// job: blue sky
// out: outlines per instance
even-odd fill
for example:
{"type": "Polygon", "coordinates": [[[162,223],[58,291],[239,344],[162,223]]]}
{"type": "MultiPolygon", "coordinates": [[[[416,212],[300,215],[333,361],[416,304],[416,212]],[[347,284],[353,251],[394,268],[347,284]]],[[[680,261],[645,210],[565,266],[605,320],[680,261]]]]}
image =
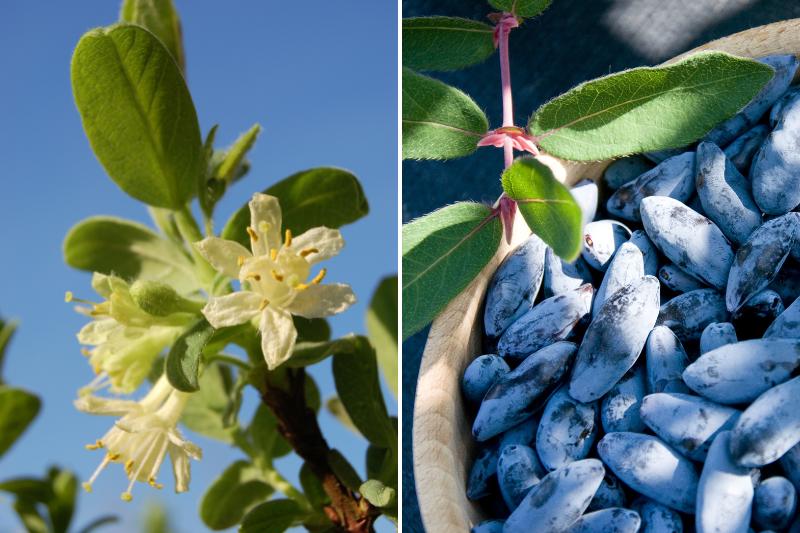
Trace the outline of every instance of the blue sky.
{"type": "MultiPolygon", "coordinates": [[[[264,130],[250,158],[254,169],[246,179],[234,185],[218,208],[218,226],[253,193],[298,170],[329,164],[349,169],[361,179],[372,209],[369,217],[342,229],[347,243],[342,255],[328,264],[330,281],[350,282],[361,301],[348,312],[331,320],[335,335],[363,331],[365,306],[380,278],[397,270],[397,69],[396,6],[394,2],[313,0],[301,3],[242,0],[235,2],[195,2],[176,0],[183,24],[189,82],[203,131],[219,122],[218,143],[225,146],[256,121],[264,130]]],[[[82,0],[78,2],[7,2],[0,27],[2,83],[0,87],[0,227],[2,231],[0,271],[0,315],[20,320],[21,325],[6,362],[6,381],[39,393],[45,408],[31,429],[0,461],[0,479],[22,474],[41,475],[49,464],[57,463],[87,478],[100,458],[82,447],[102,435],[113,420],[76,413],[71,404],[77,389],[92,377],[74,335],[85,320],[62,302],[65,290],[91,297],[88,274],[72,270],[62,262],[61,240],[71,225],[92,214],[109,214],[149,223],[144,207],[124,194],[108,178],[90,150],[73,103],[69,79],[71,51],[84,31],[115,21],[119,3],[107,0],[82,0]]],[[[96,484],[94,494],[80,494],[76,526],[102,513],[120,513],[124,522],[105,531],[138,531],[137,516],[147,501],[159,497],[182,533],[204,530],[196,511],[205,487],[238,455],[234,448],[190,434],[204,449],[204,460],[193,464],[192,491],[175,496],[167,468],[162,473],[168,488],[160,492],[138,485],[131,505],[118,500],[125,483],[121,468],[107,470],[96,484]]],[[[341,450],[363,474],[364,441],[354,436],[325,414],[321,421],[330,443],[341,450]]],[[[313,370],[325,398],[333,393],[329,365],[323,363],[313,370]]],[[[6,501],[0,500],[0,531],[14,531],[20,528],[6,501]]],[[[278,466],[294,480],[299,462],[283,459],[278,466]]],[[[397,413],[396,403],[388,393],[390,412],[397,413]]]]}

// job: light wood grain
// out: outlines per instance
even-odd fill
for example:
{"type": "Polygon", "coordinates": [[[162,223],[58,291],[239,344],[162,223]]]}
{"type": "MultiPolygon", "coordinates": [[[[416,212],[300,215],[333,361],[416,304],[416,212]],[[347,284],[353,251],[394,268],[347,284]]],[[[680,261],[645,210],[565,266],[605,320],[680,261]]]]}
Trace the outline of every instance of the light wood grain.
{"type": "MultiPolygon", "coordinates": [[[[462,294],[455,298],[433,323],[422,358],[413,421],[413,461],[420,512],[427,532],[434,533],[466,532],[483,518],[479,509],[465,498],[465,486],[473,451],[470,426],[463,408],[459,379],[466,365],[480,353],[483,330],[481,316],[484,294],[492,274],[509,250],[524,240],[530,232],[522,218],[517,216],[511,244],[502,243],[494,257],[462,294]]],[[[692,52],[702,50],[718,50],[748,57],[759,57],[781,53],[800,55],[800,19],[793,19],[744,31],[706,44],[670,60],[674,61],[692,52]]],[[[541,158],[551,167],[558,178],[569,185],[586,178],[597,180],[611,161],[603,161],[586,164],[561,161],[548,155],[541,158]]]]}

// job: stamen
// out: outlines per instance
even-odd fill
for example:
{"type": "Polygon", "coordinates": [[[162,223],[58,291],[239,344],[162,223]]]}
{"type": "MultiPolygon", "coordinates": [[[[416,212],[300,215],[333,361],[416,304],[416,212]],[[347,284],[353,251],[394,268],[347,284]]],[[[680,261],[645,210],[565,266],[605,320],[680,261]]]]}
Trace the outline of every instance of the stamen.
{"type": "Polygon", "coordinates": [[[131,493],[126,491],[127,492],[123,492],[120,497],[122,501],[127,502],[133,501],[132,500],[133,498],[131,493]]]}
{"type": "Polygon", "coordinates": [[[246,257],[242,255],[241,255],[237,257],[237,264],[240,268],[243,265],[246,259],[246,257]]]}
{"type": "Polygon", "coordinates": [[[284,246],[286,247],[290,247],[292,243],[292,234],[290,229],[286,229],[285,234],[285,239],[284,246]]]}
{"type": "Polygon", "coordinates": [[[312,279],[311,283],[316,285],[320,283],[324,278],[328,270],[324,268],[320,270],[320,272],[312,279]]]}
{"type": "Polygon", "coordinates": [[[106,457],[110,461],[116,461],[120,459],[120,454],[118,453],[113,453],[109,452],[106,457]]]}
{"type": "Polygon", "coordinates": [[[257,273],[253,272],[249,272],[246,276],[245,274],[245,279],[254,279],[255,281],[259,281],[261,280],[261,276],[257,273]]]}
{"type": "Polygon", "coordinates": [[[270,257],[272,261],[275,261],[277,259],[278,251],[277,249],[273,248],[270,251],[270,257]]]}
{"type": "Polygon", "coordinates": [[[250,237],[254,242],[258,241],[258,235],[252,227],[248,226],[246,229],[248,234],[250,237]]]}
{"type": "Polygon", "coordinates": [[[148,480],[148,483],[150,486],[159,490],[163,489],[163,485],[159,483],[157,483],[155,478],[151,476],[148,480]]]}
{"type": "Polygon", "coordinates": [[[259,309],[259,311],[261,311],[265,309],[269,304],[270,303],[268,299],[263,299],[260,304],[259,309]]]}
{"type": "Polygon", "coordinates": [[[294,288],[295,290],[300,291],[306,290],[309,286],[309,285],[304,283],[300,283],[294,286],[294,288]]]}
{"type": "Polygon", "coordinates": [[[271,270],[271,274],[273,278],[274,279],[279,282],[281,282],[284,280],[284,276],[278,273],[274,270],[271,270]]]}
{"type": "Polygon", "coordinates": [[[317,248],[310,247],[312,248],[303,249],[300,253],[300,256],[305,258],[306,257],[311,254],[320,252],[317,248]]]}
{"type": "Polygon", "coordinates": [[[87,482],[83,482],[82,484],[82,488],[88,493],[91,493],[92,491],[92,487],[91,483],[87,482]]]}
{"type": "Polygon", "coordinates": [[[83,347],[80,351],[81,354],[86,357],[90,357],[91,355],[91,353],[87,348],[83,347]]]}
{"type": "Polygon", "coordinates": [[[103,448],[104,445],[102,441],[98,439],[94,444],[89,444],[85,445],[85,449],[90,450],[94,450],[98,449],[103,448]]]}
{"type": "Polygon", "coordinates": [[[131,474],[134,466],[134,461],[131,459],[126,462],[124,467],[126,474],[130,477],[131,474]]]}
{"type": "Polygon", "coordinates": [[[66,290],[64,299],[65,303],[69,303],[72,302],[74,297],[72,292],[71,291],[67,291],[66,290]]]}
{"type": "Polygon", "coordinates": [[[87,492],[91,492],[92,485],[96,479],[102,471],[107,465],[109,461],[108,457],[106,456],[97,468],[88,481],[83,483],[82,486],[87,492]]]}

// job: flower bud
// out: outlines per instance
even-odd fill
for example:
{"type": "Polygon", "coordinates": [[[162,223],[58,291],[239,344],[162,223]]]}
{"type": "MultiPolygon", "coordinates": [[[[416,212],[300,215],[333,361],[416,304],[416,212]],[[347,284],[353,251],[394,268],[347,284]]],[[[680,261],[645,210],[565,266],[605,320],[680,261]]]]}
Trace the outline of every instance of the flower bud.
{"type": "Polygon", "coordinates": [[[199,302],[192,301],[181,296],[170,286],[160,282],[145,280],[138,280],[130,287],[130,294],[135,302],[142,310],[151,315],[162,317],[181,312],[194,313],[199,312],[203,304],[199,302]]]}

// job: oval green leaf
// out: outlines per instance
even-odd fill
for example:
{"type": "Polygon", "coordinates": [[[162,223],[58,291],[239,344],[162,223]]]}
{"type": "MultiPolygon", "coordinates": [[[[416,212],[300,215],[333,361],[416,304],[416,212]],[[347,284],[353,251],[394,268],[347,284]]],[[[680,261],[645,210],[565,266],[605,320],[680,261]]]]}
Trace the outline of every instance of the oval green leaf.
{"type": "Polygon", "coordinates": [[[387,486],[377,479],[369,479],[360,486],[359,493],[373,505],[382,508],[389,508],[396,507],[397,503],[396,498],[396,491],[392,488],[387,486]]]}
{"type": "Polygon", "coordinates": [[[290,368],[299,368],[309,366],[317,363],[332,355],[339,353],[354,353],[358,351],[367,340],[363,337],[350,334],[341,338],[328,341],[314,342],[298,342],[291,357],[283,366],[290,368]]]}
{"type": "Polygon", "coordinates": [[[438,70],[442,71],[455,70],[483,61],[493,53],[495,49],[493,40],[494,28],[482,22],[461,18],[436,16],[432,17],[404,18],[402,24],[402,58],[404,66],[417,70],[438,70]]]}
{"type": "Polygon", "coordinates": [[[180,421],[192,431],[223,442],[232,443],[234,428],[224,426],[224,417],[230,408],[233,381],[229,367],[219,364],[207,365],[199,379],[199,391],[190,395],[180,421]]]}
{"type": "Polygon", "coordinates": [[[111,178],[129,195],[150,205],[175,209],[184,205],[196,190],[199,174],[203,172],[205,163],[201,136],[194,105],[179,67],[168,50],[153,34],[141,27],[132,25],[118,25],[89,31],[79,41],[72,59],[71,73],[74,96],[87,136],[96,155],[111,178]]]}
{"type": "Polygon", "coordinates": [[[514,13],[517,17],[528,18],[533,17],[539,14],[548,8],[553,0],[489,0],[490,5],[505,12],[514,13]]]}
{"type": "Polygon", "coordinates": [[[210,486],[203,496],[200,505],[200,516],[204,523],[213,530],[221,530],[237,525],[251,507],[265,499],[274,492],[272,488],[262,480],[262,476],[259,470],[253,465],[245,461],[236,461],[229,466],[210,486]]]}
{"type": "Polygon", "coordinates": [[[188,293],[199,287],[191,261],[174,243],[162,238],[145,226],[134,222],[118,218],[102,216],[88,218],[73,226],[66,235],[63,246],[65,262],[71,266],[81,270],[119,276],[129,280],[143,279],[164,282],[182,293],[188,293]]]}
{"type": "Polygon", "coordinates": [[[41,403],[38,397],[23,390],[6,386],[0,386],[0,457],[4,454],[22,434],[36,417],[40,409],[41,403]]]}
{"type": "Polygon", "coordinates": [[[240,533],[282,533],[288,529],[293,525],[299,523],[304,518],[305,514],[298,504],[295,501],[286,499],[278,499],[265,502],[252,509],[245,517],[240,528],[240,533]]]}
{"type": "Polygon", "coordinates": [[[537,137],[539,145],[546,151],[561,158],[579,161],[601,160],[635,153],[683,147],[700,138],[720,122],[732,116],[748,103],[771,78],[774,72],[771,67],[753,60],[736,57],[722,52],[700,52],[674,64],[661,67],[641,67],[589,81],[546,103],[533,116],[528,126],[531,134],[537,137]]]}
{"type": "Polygon", "coordinates": [[[360,342],[357,350],[349,353],[336,353],[333,358],[333,372],[337,393],[352,422],[371,443],[384,448],[397,449],[396,433],[386,408],[380,387],[375,352],[366,340],[360,342]]]}
{"type": "Polygon", "coordinates": [[[204,317],[189,327],[175,342],[167,355],[165,363],[165,373],[171,385],[178,390],[185,392],[196,392],[199,388],[199,367],[203,350],[215,331],[204,317]]]}
{"type": "Polygon", "coordinates": [[[404,67],[402,79],[402,150],[404,159],[450,159],[468,155],[476,150],[478,140],[488,131],[488,121],[484,113],[471,98],[461,91],[432,78],[418,74],[404,67]]]}
{"type": "Polygon", "coordinates": [[[403,254],[402,259],[403,278],[402,293],[403,338],[410,336],[432,321],[444,307],[470,283],[489,261],[498,248],[502,233],[502,227],[499,217],[493,215],[489,207],[474,203],[457,203],[438,210],[404,225],[402,231],[403,254]]]}
{"type": "MultiPolygon", "coordinates": [[[[279,198],[282,214],[283,227],[289,229],[296,235],[314,227],[321,226],[336,228],[354,222],[369,213],[369,206],[363,190],[356,176],[346,170],[330,167],[319,167],[294,174],[268,188],[262,192],[279,198]]],[[[227,222],[221,233],[222,238],[237,241],[249,248],[249,238],[245,230],[250,221],[249,205],[245,204],[227,222]]]]}
{"type": "Polygon", "coordinates": [[[172,0],[124,0],[120,14],[120,21],[142,26],[154,34],[166,47],[182,70],[185,71],[185,58],[182,41],[182,34],[180,22],[177,12],[174,7],[172,0]]]}
{"type": "Polygon", "coordinates": [[[396,275],[382,279],[372,297],[366,317],[366,323],[369,340],[376,350],[379,365],[386,381],[393,393],[397,396],[398,384],[398,279],[396,275]]]}
{"type": "Polygon", "coordinates": [[[533,158],[517,159],[503,174],[502,183],[506,195],[516,201],[519,210],[531,230],[553,249],[556,254],[568,261],[574,260],[581,251],[582,243],[581,227],[582,217],[580,208],[567,188],[555,179],[550,168],[533,158]]]}

